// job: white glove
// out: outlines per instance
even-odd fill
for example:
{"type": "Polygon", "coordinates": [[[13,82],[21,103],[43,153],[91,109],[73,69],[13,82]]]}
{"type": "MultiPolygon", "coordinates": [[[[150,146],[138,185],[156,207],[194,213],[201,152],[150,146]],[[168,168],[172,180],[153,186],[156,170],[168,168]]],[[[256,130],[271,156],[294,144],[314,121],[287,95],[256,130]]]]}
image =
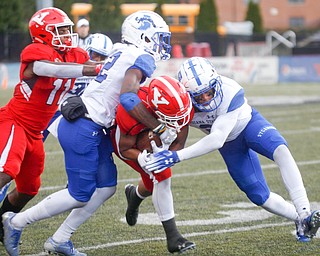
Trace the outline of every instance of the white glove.
{"type": "Polygon", "coordinates": [[[167,128],[160,136],[160,137],[163,147],[167,147],[167,150],[171,144],[177,137],[177,135],[176,130],[175,130],[171,128],[167,128]]]}
{"type": "Polygon", "coordinates": [[[155,141],[153,140],[151,140],[150,143],[152,148],[152,152],[155,153],[156,153],[160,152],[164,150],[168,150],[170,145],[171,144],[162,144],[162,145],[158,147],[155,141]]]}
{"type": "Polygon", "coordinates": [[[138,156],[137,160],[140,166],[144,171],[148,172],[149,171],[145,168],[147,164],[147,162],[151,160],[150,154],[151,156],[151,154],[146,151],[148,150],[143,150],[138,156]]]}

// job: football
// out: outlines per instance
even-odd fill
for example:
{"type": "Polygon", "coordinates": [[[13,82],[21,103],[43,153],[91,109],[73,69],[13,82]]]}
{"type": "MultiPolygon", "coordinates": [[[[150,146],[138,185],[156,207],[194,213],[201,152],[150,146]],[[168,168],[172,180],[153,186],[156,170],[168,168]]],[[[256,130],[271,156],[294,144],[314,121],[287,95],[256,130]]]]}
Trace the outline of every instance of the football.
{"type": "Polygon", "coordinates": [[[153,139],[155,141],[157,146],[162,146],[161,141],[159,136],[155,135],[154,134],[151,130],[146,130],[144,131],[139,133],[137,137],[136,146],[137,149],[141,151],[145,150],[146,148],[148,152],[152,152],[152,148],[150,143],[153,139]]]}

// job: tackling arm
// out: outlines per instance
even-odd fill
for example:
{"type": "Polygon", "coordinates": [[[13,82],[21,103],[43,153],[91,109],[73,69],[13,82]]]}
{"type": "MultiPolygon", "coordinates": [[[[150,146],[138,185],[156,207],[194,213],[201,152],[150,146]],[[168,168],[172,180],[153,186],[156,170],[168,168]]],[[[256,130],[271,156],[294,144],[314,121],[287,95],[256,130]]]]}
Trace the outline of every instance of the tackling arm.
{"type": "Polygon", "coordinates": [[[178,151],[176,151],[180,161],[198,157],[211,152],[220,148],[223,146],[228,136],[236,124],[237,123],[238,111],[236,110],[220,116],[215,120],[212,126],[210,134],[206,136],[194,144],[188,147],[178,151]]]}
{"type": "Polygon", "coordinates": [[[152,116],[143,104],[137,95],[137,93],[140,87],[140,81],[142,80],[143,76],[142,72],[138,69],[129,69],[126,73],[124,79],[121,90],[120,95],[120,102],[126,110],[133,118],[142,123],[147,127],[153,130],[155,127],[159,126],[160,122],[156,118],[152,116]]]}
{"type": "Polygon", "coordinates": [[[188,147],[178,151],[174,151],[164,150],[153,155],[149,158],[147,163],[145,167],[148,171],[158,173],[175,164],[181,161],[197,157],[206,154],[222,147],[231,131],[237,123],[238,111],[234,111],[218,117],[214,122],[211,129],[211,133],[200,140],[194,144],[188,147]]]}

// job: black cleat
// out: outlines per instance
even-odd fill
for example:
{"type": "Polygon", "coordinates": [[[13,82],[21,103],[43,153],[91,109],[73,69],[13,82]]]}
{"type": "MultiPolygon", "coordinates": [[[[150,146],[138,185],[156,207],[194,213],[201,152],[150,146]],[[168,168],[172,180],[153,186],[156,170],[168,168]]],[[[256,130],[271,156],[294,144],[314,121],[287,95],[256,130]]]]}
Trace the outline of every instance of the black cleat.
{"type": "Polygon", "coordinates": [[[196,248],[196,244],[182,237],[180,237],[174,241],[173,240],[169,241],[167,241],[167,247],[169,252],[172,253],[183,253],[189,250],[192,250],[196,248]]]}
{"type": "Polygon", "coordinates": [[[134,203],[131,200],[134,195],[136,188],[133,184],[127,184],[125,187],[125,193],[127,200],[128,205],[127,208],[125,216],[126,216],[126,220],[128,225],[133,226],[137,223],[138,216],[139,212],[139,205],[137,208],[131,205],[134,203]]]}

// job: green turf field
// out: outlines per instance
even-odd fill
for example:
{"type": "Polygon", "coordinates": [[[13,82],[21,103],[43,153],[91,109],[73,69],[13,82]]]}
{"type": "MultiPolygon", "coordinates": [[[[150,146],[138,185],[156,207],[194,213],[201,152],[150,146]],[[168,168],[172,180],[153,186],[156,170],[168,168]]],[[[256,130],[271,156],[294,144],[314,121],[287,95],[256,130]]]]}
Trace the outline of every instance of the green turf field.
{"type": "MultiPolygon", "coordinates": [[[[174,197],[177,224],[181,233],[197,244],[196,250],[186,253],[186,255],[224,255],[263,256],[282,255],[286,256],[301,255],[320,255],[320,239],[316,237],[311,243],[303,244],[296,242],[294,235],[295,225],[288,220],[272,215],[250,203],[244,194],[238,189],[229,176],[218,151],[199,158],[183,162],[173,167],[172,189],[174,197]]],[[[320,173],[320,102],[316,99],[320,94],[320,84],[290,84],[282,85],[249,86],[245,87],[249,101],[254,102],[254,106],[279,129],[287,140],[293,155],[300,168],[312,207],[320,210],[320,194],[319,179],[320,173]],[[306,104],[292,104],[296,98],[306,99],[306,104]],[[263,99],[269,99],[264,107],[263,99]],[[270,103],[273,98],[276,105],[270,103]]],[[[81,226],[72,239],[76,247],[81,251],[94,256],[121,255],[136,255],[140,256],[167,255],[166,244],[163,230],[153,208],[151,198],[144,201],[140,209],[140,216],[138,224],[130,228],[124,221],[126,202],[124,194],[124,186],[128,183],[137,183],[138,175],[115,157],[118,168],[118,189],[115,195],[100,208],[91,219],[81,226]]],[[[42,177],[42,190],[26,207],[31,206],[49,194],[64,187],[66,183],[62,152],[58,142],[50,135],[45,145],[47,154],[45,171],[42,177]]],[[[21,255],[43,255],[43,243],[55,232],[66,216],[66,214],[36,223],[26,228],[22,236],[21,255]]],[[[272,191],[281,194],[285,199],[289,199],[276,166],[268,160],[260,158],[266,178],[272,191]]],[[[0,91],[0,107],[7,102],[13,91],[0,91]]],[[[192,128],[188,143],[193,143],[204,135],[192,128]]],[[[6,255],[4,248],[0,245],[0,255],[6,255]]]]}

